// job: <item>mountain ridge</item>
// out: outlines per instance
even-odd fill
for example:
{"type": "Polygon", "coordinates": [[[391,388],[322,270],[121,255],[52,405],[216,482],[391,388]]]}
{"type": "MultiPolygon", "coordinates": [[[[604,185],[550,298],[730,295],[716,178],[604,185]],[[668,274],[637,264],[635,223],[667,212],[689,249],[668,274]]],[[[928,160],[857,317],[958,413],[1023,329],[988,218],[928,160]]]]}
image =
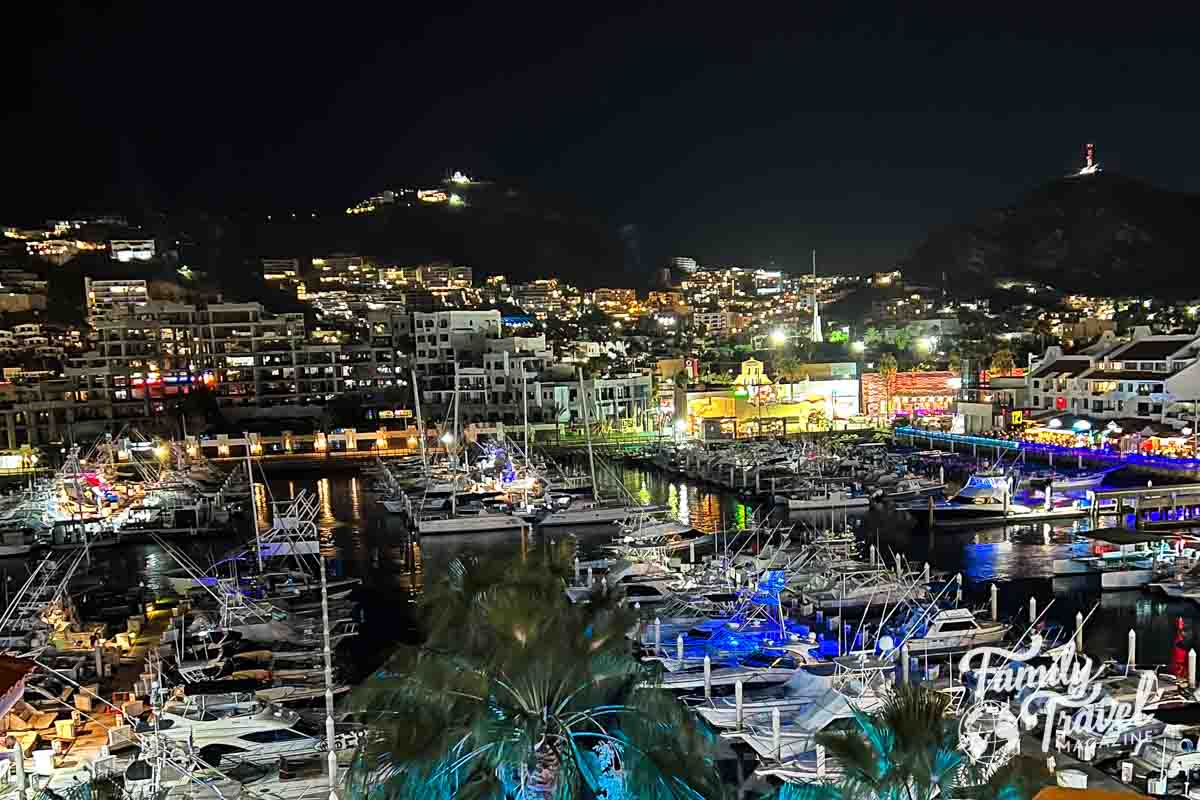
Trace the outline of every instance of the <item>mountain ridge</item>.
{"type": "Polygon", "coordinates": [[[1157,188],[1144,180],[1111,173],[1056,178],[1029,191],[1012,205],[983,212],[967,223],[946,226],[930,233],[901,266],[914,279],[940,285],[944,273],[952,291],[955,283],[976,288],[980,280],[992,282],[1002,277],[1038,281],[1066,291],[1096,294],[1126,294],[1168,287],[1200,291],[1200,195],[1157,188]]]}

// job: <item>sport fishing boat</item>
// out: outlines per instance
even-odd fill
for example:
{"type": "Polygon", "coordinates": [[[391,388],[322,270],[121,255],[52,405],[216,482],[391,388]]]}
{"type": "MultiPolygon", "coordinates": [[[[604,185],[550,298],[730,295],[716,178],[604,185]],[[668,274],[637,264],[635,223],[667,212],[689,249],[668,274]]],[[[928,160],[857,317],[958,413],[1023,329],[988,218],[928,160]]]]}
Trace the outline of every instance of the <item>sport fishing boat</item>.
{"type": "MultiPolygon", "coordinates": [[[[800,668],[781,686],[755,691],[747,695],[742,704],[742,725],[747,726],[769,725],[771,714],[778,709],[781,715],[792,716],[816,702],[830,687],[830,677],[818,675],[800,668]]],[[[722,729],[734,729],[738,723],[736,698],[719,696],[693,707],[711,726],[722,729]]]]}
{"type": "MultiPolygon", "coordinates": [[[[1031,513],[1032,509],[1028,506],[1012,502],[1009,481],[1007,476],[977,473],[970,476],[966,484],[948,500],[932,503],[933,522],[938,525],[969,524],[979,522],[1002,522],[1008,519],[1031,513]]],[[[917,503],[901,507],[919,516],[929,511],[930,506],[917,503]]]]}
{"type": "Polygon", "coordinates": [[[1102,485],[1108,474],[1120,468],[1119,466],[1097,471],[1070,473],[1051,469],[1027,473],[1021,478],[1018,488],[1031,488],[1035,489],[1049,487],[1054,491],[1060,491],[1076,489],[1092,489],[1102,485]]]}
{"type": "Polygon", "coordinates": [[[945,488],[944,482],[913,477],[899,479],[892,483],[882,484],[878,486],[875,493],[876,497],[895,501],[900,500],[910,500],[929,495],[940,494],[945,488]]]}
{"type": "Polygon", "coordinates": [[[661,510],[656,507],[645,507],[623,502],[583,501],[571,496],[559,496],[549,512],[538,519],[537,524],[543,527],[570,525],[608,524],[621,522],[631,518],[638,514],[661,510]]]}
{"type": "MultiPolygon", "coordinates": [[[[769,686],[783,684],[792,679],[804,662],[790,654],[764,652],[749,655],[736,664],[728,666],[713,666],[709,672],[708,685],[712,687],[731,686],[739,681],[746,687],[769,686]]],[[[684,671],[664,672],[658,683],[662,688],[676,691],[701,689],[706,685],[704,671],[690,669],[684,671]]]]}
{"type": "Polygon", "coordinates": [[[798,587],[805,602],[813,604],[815,608],[825,610],[859,608],[874,604],[895,603],[902,601],[920,601],[928,598],[928,591],[920,575],[899,577],[888,569],[870,567],[856,571],[812,576],[798,587]]]}
{"type": "Polygon", "coordinates": [[[918,606],[911,609],[908,618],[899,625],[893,650],[898,651],[901,645],[907,645],[911,654],[966,650],[974,647],[999,643],[1004,639],[1010,628],[1008,624],[979,619],[971,610],[965,608],[931,609],[918,606]]]}
{"type": "Polygon", "coordinates": [[[816,489],[775,494],[774,499],[775,504],[786,507],[790,511],[809,511],[854,508],[866,508],[870,503],[870,497],[843,488],[824,487],[816,489]]]}
{"type": "Polygon", "coordinates": [[[420,519],[417,523],[418,533],[423,536],[434,535],[461,534],[519,529],[526,524],[522,519],[511,514],[482,511],[474,514],[461,514],[447,518],[437,519],[420,519]]]}

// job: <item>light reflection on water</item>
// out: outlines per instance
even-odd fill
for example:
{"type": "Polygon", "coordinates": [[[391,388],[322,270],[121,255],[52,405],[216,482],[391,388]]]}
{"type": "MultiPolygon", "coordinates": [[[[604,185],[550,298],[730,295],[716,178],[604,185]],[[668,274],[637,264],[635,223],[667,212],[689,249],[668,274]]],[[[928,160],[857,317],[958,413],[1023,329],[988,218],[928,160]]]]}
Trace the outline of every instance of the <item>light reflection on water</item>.
{"type": "MultiPolygon", "coordinates": [[[[936,569],[964,574],[968,602],[986,605],[992,581],[1001,584],[1001,615],[1026,617],[1029,596],[1037,596],[1039,611],[1049,607],[1048,620],[1073,627],[1076,612],[1088,613],[1096,603],[1101,603],[1084,632],[1089,651],[1124,657],[1128,630],[1138,629],[1139,661],[1186,665],[1186,650],[1197,645],[1194,634],[1197,606],[1187,601],[1170,601],[1139,591],[1100,593],[1087,579],[1052,579],[1052,560],[1087,553],[1090,541],[1077,535],[1086,528],[1087,520],[951,533],[936,532],[932,538],[906,514],[875,509],[863,514],[823,513],[792,517],[788,522],[810,527],[849,526],[887,555],[900,551],[916,564],[927,561],[936,569]]],[[[333,558],[332,571],[363,579],[365,627],[380,644],[408,635],[415,623],[415,609],[426,575],[436,579],[454,557],[470,552],[486,558],[506,558],[521,551],[521,535],[517,532],[429,538],[418,544],[410,541],[397,516],[387,514],[352,471],[327,474],[299,474],[269,480],[270,492],[276,500],[291,498],[305,489],[319,498],[318,524],[324,551],[333,558]]],[[[667,507],[675,517],[706,531],[747,527],[755,516],[780,519],[778,510],[757,508],[734,496],[650,471],[630,468],[621,473],[633,497],[667,507]]],[[[107,578],[124,586],[145,579],[150,586],[166,587],[162,576],[175,566],[154,544],[135,544],[99,551],[94,556],[107,578]]],[[[207,564],[238,542],[230,537],[175,542],[201,564],[207,564]]],[[[588,550],[612,537],[612,526],[594,526],[572,532],[588,550]]],[[[253,496],[264,531],[268,522],[266,487],[258,483],[253,496]]],[[[23,561],[0,561],[10,574],[25,574],[23,561]]],[[[525,543],[532,548],[549,544],[535,536],[525,543]]],[[[556,531],[549,536],[558,539],[568,532],[556,531]]]]}

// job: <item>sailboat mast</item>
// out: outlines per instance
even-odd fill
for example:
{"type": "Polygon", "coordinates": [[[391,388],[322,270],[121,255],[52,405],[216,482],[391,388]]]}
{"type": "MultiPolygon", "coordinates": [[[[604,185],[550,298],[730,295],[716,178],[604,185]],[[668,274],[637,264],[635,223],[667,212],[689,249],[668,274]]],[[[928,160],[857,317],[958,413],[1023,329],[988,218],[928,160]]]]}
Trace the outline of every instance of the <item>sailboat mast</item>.
{"type": "Polygon", "coordinates": [[[332,655],[330,638],[328,592],[325,557],[323,553],[318,553],[318,565],[320,570],[323,629],[323,645],[326,717],[325,721],[330,796],[330,800],[337,800],[336,791],[338,766],[337,761],[335,726],[333,713],[334,707],[332,665],[332,655]]]}
{"type": "Polygon", "coordinates": [[[528,408],[528,396],[524,360],[522,359],[517,362],[521,372],[523,404],[523,418],[524,448],[527,468],[530,464],[528,408]]]}
{"type": "MultiPolygon", "coordinates": [[[[459,382],[458,362],[454,361],[454,433],[452,445],[461,448],[460,438],[460,405],[459,382]]],[[[457,454],[452,459],[451,506],[451,516],[457,516],[457,489],[458,485],[457,472],[458,463],[457,454]]]]}
{"type": "Polygon", "coordinates": [[[415,410],[417,420],[418,436],[424,474],[428,476],[429,470],[426,446],[426,439],[420,403],[420,389],[416,373],[414,368],[410,368],[412,380],[415,410]]]}
{"type": "Polygon", "coordinates": [[[250,510],[255,538],[255,547],[256,561],[260,574],[263,568],[259,524],[258,526],[256,495],[255,495],[251,456],[251,443],[249,433],[244,431],[243,435],[245,444],[245,467],[249,490],[250,510]]]}
{"type": "MultiPolygon", "coordinates": [[[[454,443],[457,447],[459,443],[460,429],[460,403],[458,362],[454,361],[454,391],[453,395],[454,409],[454,443]]],[[[457,455],[453,460],[454,466],[457,467],[458,463],[457,455]]]]}
{"type": "Polygon", "coordinates": [[[593,500],[600,502],[600,496],[590,432],[590,425],[588,403],[584,388],[582,368],[577,366],[580,401],[582,410],[592,486],[593,500]]]}

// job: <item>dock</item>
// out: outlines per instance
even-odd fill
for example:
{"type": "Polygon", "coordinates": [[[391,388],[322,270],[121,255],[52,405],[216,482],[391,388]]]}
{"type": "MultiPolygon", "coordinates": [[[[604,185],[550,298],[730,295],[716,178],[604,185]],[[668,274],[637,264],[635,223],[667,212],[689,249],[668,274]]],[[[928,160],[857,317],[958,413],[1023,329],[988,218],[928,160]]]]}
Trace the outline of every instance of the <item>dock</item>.
{"type": "Polygon", "coordinates": [[[1042,737],[1022,730],[1020,741],[1020,755],[1045,759],[1053,756],[1055,765],[1055,773],[1064,770],[1072,770],[1080,772],[1087,776],[1087,789],[1117,792],[1134,797],[1130,792],[1137,791],[1087,762],[1082,761],[1065,751],[1052,750],[1047,753],[1042,753],[1042,737]]]}
{"type": "Polygon", "coordinates": [[[1098,523],[1100,515],[1134,516],[1135,529],[1152,526],[1160,528],[1200,526],[1200,483],[1175,484],[1155,486],[1149,481],[1147,487],[1092,490],[1088,492],[1093,523],[1098,523]]]}

